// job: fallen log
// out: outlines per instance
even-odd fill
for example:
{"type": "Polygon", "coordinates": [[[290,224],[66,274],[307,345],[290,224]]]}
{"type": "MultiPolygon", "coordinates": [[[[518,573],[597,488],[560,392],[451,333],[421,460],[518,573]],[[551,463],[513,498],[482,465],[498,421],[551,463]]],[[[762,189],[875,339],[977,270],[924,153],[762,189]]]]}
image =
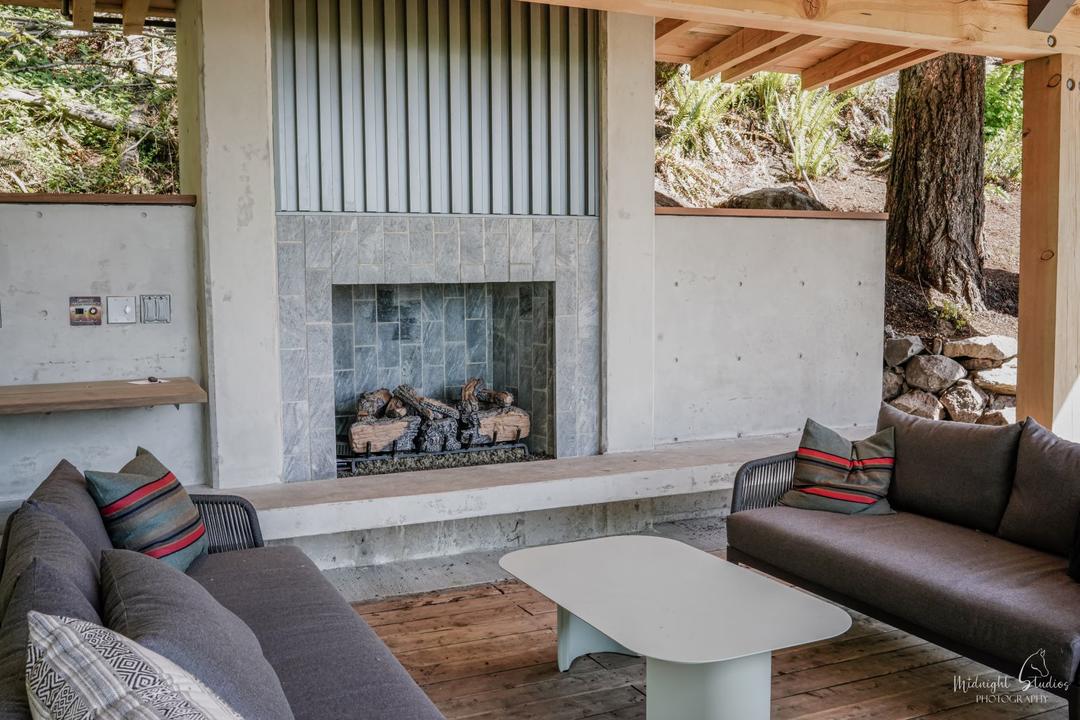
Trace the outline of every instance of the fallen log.
{"type": "Polygon", "coordinates": [[[363,394],[358,402],[357,419],[368,418],[377,418],[381,417],[392,398],[390,391],[386,388],[363,394]]]}
{"type": "Polygon", "coordinates": [[[349,431],[350,445],[354,453],[361,454],[397,451],[408,451],[414,448],[421,421],[420,417],[410,416],[396,419],[378,419],[366,418],[353,424],[349,431]]]}
{"type": "Polygon", "coordinates": [[[448,417],[457,420],[461,417],[459,411],[446,403],[419,395],[410,385],[399,385],[394,391],[394,396],[399,399],[406,405],[428,420],[436,420],[448,417]]]}

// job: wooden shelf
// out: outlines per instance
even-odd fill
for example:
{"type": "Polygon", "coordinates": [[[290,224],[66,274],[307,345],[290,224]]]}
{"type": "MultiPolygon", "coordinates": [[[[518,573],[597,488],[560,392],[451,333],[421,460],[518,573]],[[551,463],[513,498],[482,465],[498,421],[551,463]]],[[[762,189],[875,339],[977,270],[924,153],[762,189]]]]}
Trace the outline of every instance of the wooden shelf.
{"type": "Polygon", "coordinates": [[[163,405],[203,404],[208,401],[207,392],[190,377],[165,378],[168,382],[139,384],[135,381],[104,381],[0,386],[0,416],[109,409],[148,407],[163,405]]]}

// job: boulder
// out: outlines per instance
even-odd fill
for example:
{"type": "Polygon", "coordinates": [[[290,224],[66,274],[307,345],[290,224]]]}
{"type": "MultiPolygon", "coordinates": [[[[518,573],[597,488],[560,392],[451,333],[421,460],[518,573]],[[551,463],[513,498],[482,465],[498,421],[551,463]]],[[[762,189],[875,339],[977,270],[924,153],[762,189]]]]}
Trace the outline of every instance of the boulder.
{"type": "Polygon", "coordinates": [[[1007,336],[996,335],[988,336],[973,337],[965,339],[947,341],[944,346],[943,354],[949,357],[958,358],[971,358],[991,360],[1002,362],[1017,355],[1017,340],[1007,336]]]}
{"type": "Polygon", "coordinates": [[[765,188],[730,197],[722,206],[726,208],[743,209],[807,210],[816,211],[829,211],[828,207],[796,187],[783,187],[765,188]]]}
{"type": "Polygon", "coordinates": [[[955,421],[969,423],[973,423],[979,420],[988,402],[988,396],[971,381],[966,379],[960,379],[939,398],[950,418],[955,421]]]}
{"type": "Polygon", "coordinates": [[[978,419],[977,424],[983,425],[1004,426],[1012,424],[1016,422],[1016,412],[1015,408],[1006,408],[998,410],[988,410],[978,419]]]}
{"type": "Polygon", "coordinates": [[[885,401],[891,400],[902,394],[904,387],[904,376],[901,372],[891,368],[886,368],[883,373],[882,388],[882,396],[885,401]]]}
{"type": "Polygon", "coordinates": [[[900,366],[911,358],[923,352],[925,347],[921,339],[917,336],[913,335],[888,339],[884,343],[884,360],[891,367],[900,366]]]}
{"type": "Polygon", "coordinates": [[[945,342],[944,338],[937,336],[931,339],[929,348],[931,354],[939,355],[943,354],[943,350],[945,342]]]}
{"type": "Polygon", "coordinates": [[[1000,395],[992,394],[987,405],[987,409],[994,410],[999,410],[1009,408],[1016,408],[1017,404],[1016,396],[1012,395],[1000,395]]]}
{"type": "Polygon", "coordinates": [[[668,193],[657,188],[654,192],[654,202],[656,207],[684,207],[684,204],[668,193]]]}
{"type": "Polygon", "coordinates": [[[919,355],[909,360],[905,369],[906,381],[913,387],[933,393],[939,393],[949,388],[957,381],[967,376],[967,371],[956,361],[941,355],[919,355]]]}
{"type": "Polygon", "coordinates": [[[941,402],[932,394],[919,390],[913,390],[898,397],[890,404],[898,409],[909,414],[933,420],[942,420],[945,416],[945,409],[941,402]]]}
{"type": "Polygon", "coordinates": [[[974,373],[971,379],[981,388],[994,394],[1015,396],[1017,391],[1017,363],[1015,359],[997,368],[979,371],[974,373]]]}
{"type": "Polygon", "coordinates": [[[963,358],[958,360],[963,367],[970,372],[978,371],[1000,367],[1003,363],[1000,361],[982,358],[963,358]]]}
{"type": "Polygon", "coordinates": [[[898,337],[898,334],[892,326],[887,323],[884,328],[884,334],[886,339],[892,339],[898,337]]]}

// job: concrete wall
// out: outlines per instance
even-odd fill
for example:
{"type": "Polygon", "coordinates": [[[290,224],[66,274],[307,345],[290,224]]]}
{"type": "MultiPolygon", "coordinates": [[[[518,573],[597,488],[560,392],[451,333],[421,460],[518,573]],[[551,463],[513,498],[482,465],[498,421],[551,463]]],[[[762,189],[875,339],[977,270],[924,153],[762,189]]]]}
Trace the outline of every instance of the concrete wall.
{"type": "Polygon", "coordinates": [[[866,220],[657,216],[656,221],[656,389],[656,443],[784,432],[800,428],[808,415],[835,428],[873,422],[880,400],[882,331],[884,307],[884,221],[866,220]]]}
{"type": "MultiPolygon", "coordinates": [[[[198,323],[196,253],[193,207],[168,206],[0,205],[0,385],[118,379],[149,376],[190,376],[202,382],[202,355],[198,323]],[[68,297],[81,295],[132,295],[160,293],[172,295],[172,323],[70,327],[68,317],[68,297]]],[[[206,481],[205,412],[202,406],[152,408],[0,417],[0,501],[23,499],[64,456],[83,469],[116,470],[134,455],[136,445],[144,445],[162,458],[186,485],[206,481]]]]}

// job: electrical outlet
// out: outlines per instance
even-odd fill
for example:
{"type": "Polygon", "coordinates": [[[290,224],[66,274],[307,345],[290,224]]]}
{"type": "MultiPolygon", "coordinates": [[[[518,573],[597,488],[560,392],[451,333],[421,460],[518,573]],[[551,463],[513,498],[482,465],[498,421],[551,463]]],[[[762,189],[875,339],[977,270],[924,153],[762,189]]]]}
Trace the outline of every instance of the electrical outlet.
{"type": "Polygon", "coordinates": [[[106,298],[107,322],[110,324],[132,324],[137,322],[137,308],[135,296],[111,296],[106,298]]]}
{"type": "Polygon", "coordinates": [[[171,322],[171,295],[140,295],[142,322],[144,323],[159,324],[171,322]]]}

